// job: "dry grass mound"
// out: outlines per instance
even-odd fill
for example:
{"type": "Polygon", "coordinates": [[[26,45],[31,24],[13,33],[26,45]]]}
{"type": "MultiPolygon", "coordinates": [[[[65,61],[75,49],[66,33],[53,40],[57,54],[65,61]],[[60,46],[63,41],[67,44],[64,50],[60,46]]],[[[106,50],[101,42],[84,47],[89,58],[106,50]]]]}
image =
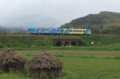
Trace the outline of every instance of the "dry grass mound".
{"type": "Polygon", "coordinates": [[[58,59],[51,55],[46,52],[44,48],[42,52],[43,53],[41,53],[35,57],[27,63],[29,70],[28,76],[31,77],[36,78],[47,79],[51,78],[50,79],[53,77],[57,77],[62,76],[62,68],[64,64],[62,63],[64,62],[62,62],[58,59]]]}
{"type": "Polygon", "coordinates": [[[4,50],[0,56],[0,71],[3,72],[19,72],[24,71],[24,66],[27,61],[25,58],[23,58],[17,54],[14,50],[10,49],[8,49],[8,48],[4,50]]]}

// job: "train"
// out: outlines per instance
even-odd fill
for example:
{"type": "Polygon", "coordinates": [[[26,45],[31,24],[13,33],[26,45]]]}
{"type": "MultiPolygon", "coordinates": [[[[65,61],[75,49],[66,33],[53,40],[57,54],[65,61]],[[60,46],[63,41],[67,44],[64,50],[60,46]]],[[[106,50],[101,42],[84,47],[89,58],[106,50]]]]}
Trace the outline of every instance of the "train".
{"type": "Polygon", "coordinates": [[[29,28],[29,34],[41,34],[46,35],[44,34],[51,35],[49,34],[60,35],[90,35],[91,34],[91,30],[89,29],[79,29],[65,28],[29,28]]]}

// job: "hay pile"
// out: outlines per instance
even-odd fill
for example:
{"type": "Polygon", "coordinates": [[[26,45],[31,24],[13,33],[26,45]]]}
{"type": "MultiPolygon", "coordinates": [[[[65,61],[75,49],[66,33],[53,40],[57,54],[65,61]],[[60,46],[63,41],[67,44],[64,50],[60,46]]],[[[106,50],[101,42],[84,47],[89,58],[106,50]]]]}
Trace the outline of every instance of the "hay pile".
{"type": "Polygon", "coordinates": [[[62,68],[64,64],[58,59],[49,54],[44,50],[46,49],[43,49],[42,53],[41,53],[28,62],[27,64],[29,68],[29,71],[28,76],[33,78],[36,79],[34,78],[38,79],[37,78],[45,79],[49,79],[50,78],[51,79],[53,77],[58,77],[62,76],[62,68]]]}
{"type": "Polygon", "coordinates": [[[9,50],[8,48],[4,50],[0,56],[0,71],[3,72],[19,72],[24,71],[24,66],[27,61],[26,59],[19,56],[14,50],[10,49],[9,50]]]}

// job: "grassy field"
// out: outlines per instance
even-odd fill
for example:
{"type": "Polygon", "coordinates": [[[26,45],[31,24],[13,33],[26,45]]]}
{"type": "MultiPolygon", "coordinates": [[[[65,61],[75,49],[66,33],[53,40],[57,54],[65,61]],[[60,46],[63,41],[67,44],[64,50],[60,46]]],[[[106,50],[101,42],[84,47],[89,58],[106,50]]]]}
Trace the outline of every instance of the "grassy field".
{"type": "MultiPolygon", "coordinates": [[[[64,64],[63,72],[63,76],[59,78],[55,78],[58,79],[120,79],[120,51],[83,51],[75,50],[77,51],[67,50],[48,50],[48,54],[49,53],[55,56],[60,59],[60,60],[64,62],[65,66],[64,64]]],[[[26,66],[26,72],[24,73],[0,73],[0,79],[32,79],[27,77],[28,68],[26,66]]],[[[28,59],[29,60],[36,55],[42,51],[39,50],[17,50],[18,54],[28,59]]]]}

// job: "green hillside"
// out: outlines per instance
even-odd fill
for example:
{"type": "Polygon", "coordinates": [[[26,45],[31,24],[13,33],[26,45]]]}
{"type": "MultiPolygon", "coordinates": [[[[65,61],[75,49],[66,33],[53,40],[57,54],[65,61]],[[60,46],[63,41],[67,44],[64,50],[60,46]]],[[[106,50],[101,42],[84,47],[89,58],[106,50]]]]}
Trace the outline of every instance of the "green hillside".
{"type": "Polygon", "coordinates": [[[92,30],[92,33],[99,34],[99,33],[108,34],[120,34],[120,31],[117,29],[120,29],[120,13],[112,12],[102,11],[104,12],[101,12],[97,14],[90,14],[84,17],[78,18],[73,20],[69,23],[67,23],[61,26],[61,28],[88,28],[92,30]]]}
{"type": "MultiPolygon", "coordinates": [[[[45,47],[50,50],[54,49],[71,50],[120,50],[120,36],[116,35],[117,36],[113,35],[115,36],[111,35],[113,36],[109,35],[98,35],[82,36],[74,36],[76,35],[70,36],[65,36],[63,35],[59,36],[49,35],[51,36],[47,35],[39,35],[29,36],[25,35],[19,36],[15,35],[17,36],[11,35],[10,37],[10,35],[6,37],[6,46],[10,48],[19,49],[40,49],[44,47],[45,47]],[[54,47],[53,44],[53,39],[78,39],[82,42],[80,42],[80,46],[64,47],[54,47]],[[91,45],[91,41],[92,42],[96,43],[93,45],[91,45]]],[[[0,36],[0,48],[2,49],[4,46],[4,40],[3,36],[0,36]]]]}

